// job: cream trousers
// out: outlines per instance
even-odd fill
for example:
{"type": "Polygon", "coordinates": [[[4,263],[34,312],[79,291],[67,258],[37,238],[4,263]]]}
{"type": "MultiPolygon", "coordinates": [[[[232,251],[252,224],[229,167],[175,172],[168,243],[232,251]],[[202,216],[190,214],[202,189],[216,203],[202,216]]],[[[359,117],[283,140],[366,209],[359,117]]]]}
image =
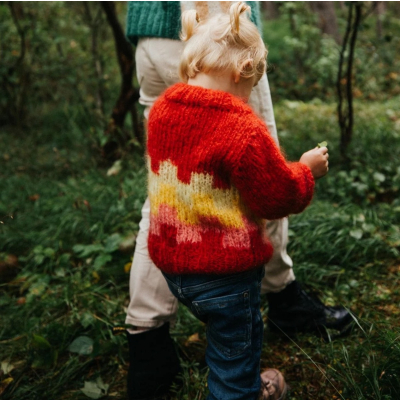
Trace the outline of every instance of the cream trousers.
{"type": "MultiPolygon", "coordinates": [[[[134,326],[151,328],[160,326],[168,321],[173,325],[175,321],[178,305],[177,301],[170,291],[165,280],[160,271],[152,262],[148,253],[147,243],[150,221],[150,206],[147,198],[142,209],[142,213],[130,275],[130,302],[127,310],[126,323],[134,326]]],[[[156,99],[166,88],[179,81],[177,68],[183,47],[182,43],[175,40],[155,38],[141,38],[136,49],[136,64],[138,81],[140,85],[140,102],[145,108],[145,118],[147,119],[151,107],[156,99]]],[[[286,218],[281,220],[269,221],[267,225],[267,233],[274,247],[274,253],[272,258],[265,266],[265,275],[262,282],[262,293],[281,291],[284,287],[295,279],[292,267],[292,261],[286,250],[288,239],[288,222],[286,218]]],[[[253,90],[250,98],[249,103],[255,111],[265,122],[277,143],[278,141],[270,91],[266,74],[253,90]]]]}

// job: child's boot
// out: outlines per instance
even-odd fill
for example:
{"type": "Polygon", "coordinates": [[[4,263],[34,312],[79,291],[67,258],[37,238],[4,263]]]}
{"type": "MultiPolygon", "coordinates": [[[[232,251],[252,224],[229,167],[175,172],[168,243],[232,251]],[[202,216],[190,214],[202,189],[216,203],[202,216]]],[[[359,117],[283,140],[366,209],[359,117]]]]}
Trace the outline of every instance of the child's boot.
{"type": "Polygon", "coordinates": [[[260,400],[282,400],[285,398],[287,391],[287,385],[283,376],[278,370],[272,368],[264,370],[261,374],[261,383],[260,400]]]}
{"type": "Polygon", "coordinates": [[[149,400],[166,393],[180,369],[179,360],[172,340],[169,333],[169,323],[167,323],[158,328],[145,331],[142,333],[133,334],[127,333],[129,348],[129,355],[130,363],[128,373],[127,391],[129,400],[149,400]]]}

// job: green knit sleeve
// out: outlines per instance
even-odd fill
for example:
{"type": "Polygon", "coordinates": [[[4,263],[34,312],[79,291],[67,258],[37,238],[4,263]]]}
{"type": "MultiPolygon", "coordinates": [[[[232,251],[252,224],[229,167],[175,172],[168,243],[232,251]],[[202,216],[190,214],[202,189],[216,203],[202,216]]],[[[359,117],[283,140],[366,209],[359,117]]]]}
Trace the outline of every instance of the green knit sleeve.
{"type": "Polygon", "coordinates": [[[175,39],[179,39],[179,33],[181,29],[180,16],[181,10],[179,1],[129,1],[128,8],[126,28],[126,35],[131,43],[136,45],[140,37],[154,37],[175,39]]]}
{"type": "MultiPolygon", "coordinates": [[[[128,4],[126,35],[131,42],[136,45],[140,37],[154,37],[175,39],[179,40],[179,33],[181,29],[181,23],[180,19],[181,11],[180,1],[130,1],[128,4]]],[[[251,19],[256,25],[261,33],[260,5],[258,1],[248,1],[247,3],[251,8],[251,19]]]]}

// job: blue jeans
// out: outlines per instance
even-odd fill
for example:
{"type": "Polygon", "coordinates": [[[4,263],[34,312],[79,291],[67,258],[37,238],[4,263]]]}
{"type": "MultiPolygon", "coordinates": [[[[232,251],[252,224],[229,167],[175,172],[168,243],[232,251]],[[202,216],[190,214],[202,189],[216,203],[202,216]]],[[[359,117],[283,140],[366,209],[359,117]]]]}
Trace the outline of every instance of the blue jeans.
{"type": "Polygon", "coordinates": [[[170,289],[180,302],[187,306],[197,318],[207,324],[207,339],[206,360],[209,367],[208,384],[210,393],[206,400],[255,400],[259,398],[260,386],[260,363],[263,335],[263,323],[260,311],[260,294],[261,280],[264,273],[264,266],[249,271],[227,275],[178,275],[164,274],[170,289]]]}

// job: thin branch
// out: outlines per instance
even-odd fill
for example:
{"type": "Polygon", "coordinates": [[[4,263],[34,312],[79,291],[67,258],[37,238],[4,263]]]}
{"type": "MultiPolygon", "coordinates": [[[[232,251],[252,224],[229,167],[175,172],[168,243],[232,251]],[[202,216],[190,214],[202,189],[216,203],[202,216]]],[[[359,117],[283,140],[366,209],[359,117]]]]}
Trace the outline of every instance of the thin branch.
{"type": "Polygon", "coordinates": [[[92,12],[88,2],[83,2],[87,23],[90,27],[91,33],[91,46],[92,58],[95,71],[96,75],[97,84],[96,97],[96,107],[102,118],[104,118],[104,105],[103,82],[103,71],[101,59],[99,55],[98,48],[98,37],[99,27],[101,20],[101,8],[98,6],[97,11],[93,17],[92,12]]]}
{"type": "Polygon", "coordinates": [[[360,22],[362,22],[370,15],[375,11],[378,6],[378,4],[381,2],[379,1],[373,1],[371,6],[370,9],[363,14],[360,20],[360,22]]]}
{"type": "Polygon", "coordinates": [[[353,8],[353,4],[349,4],[349,11],[346,30],[342,46],[340,53],[339,66],[337,78],[338,103],[338,113],[339,125],[341,129],[342,133],[346,124],[346,117],[343,111],[343,100],[342,83],[341,83],[343,71],[344,57],[349,37],[351,31],[352,21],[353,8]]]}
{"type": "Polygon", "coordinates": [[[12,2],[8,2],[8,3],[14,23],[20,37],[20,49],[21,47],[20,55],[13,66],[9,69],[9,73],[16,69],[18,65],[22,63],[24,59],[26,51],[26,46],[25,29],[21,28],[20,19],[24,17],[23,9],[21,3],[22,2],[12,2]]]}
{"type": "Polygon", "coordinates": [[[358,3],[355,7],[356,14],[351,38],[350,43],[349,58],[347,72],[347,91],[348,113],[348,123],[346,131],[346,136],[344,142],[345,150],[351,139],[353,124],[353,104],[352,81],[352,73],[354,56],[355,46],[356,41],[359,27],[361,19],[361,10],[362,4],[358,3]]]}

